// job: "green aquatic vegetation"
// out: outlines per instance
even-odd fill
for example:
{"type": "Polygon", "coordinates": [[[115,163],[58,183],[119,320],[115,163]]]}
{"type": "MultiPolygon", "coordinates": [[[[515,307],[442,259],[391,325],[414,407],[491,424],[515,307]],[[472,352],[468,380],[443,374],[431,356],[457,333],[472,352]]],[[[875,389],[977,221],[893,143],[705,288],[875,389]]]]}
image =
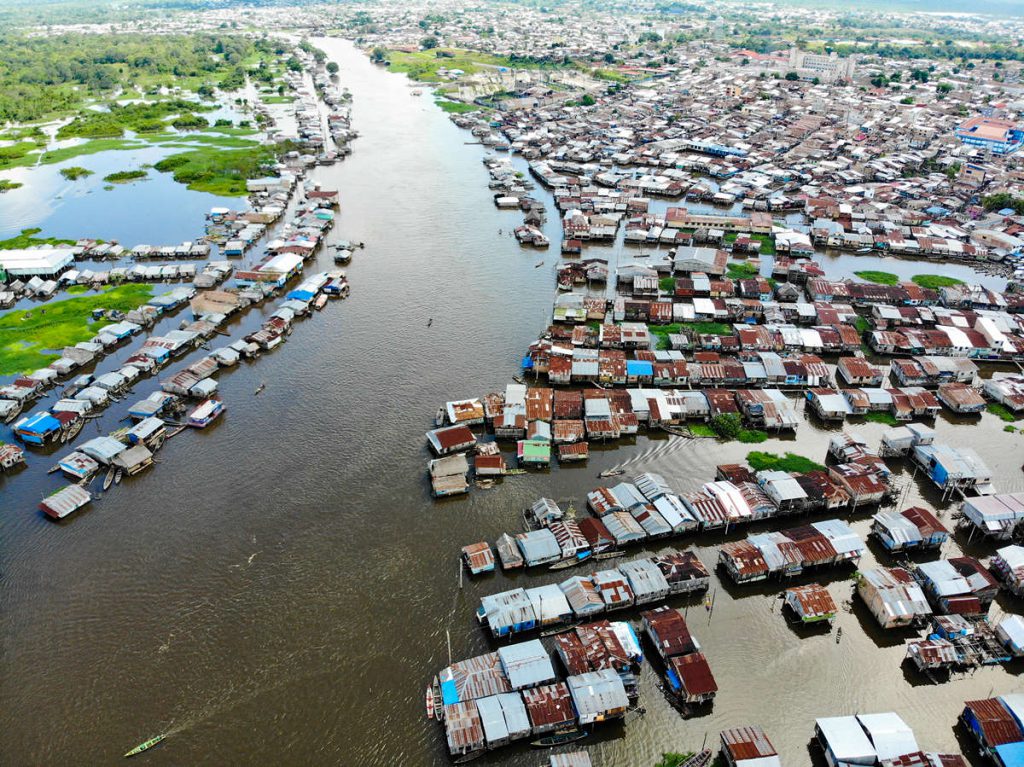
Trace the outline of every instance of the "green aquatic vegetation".
{"type": "Polygon", "coordinates": [[[727,266],[726,276],[731,280],[748,279],[758,276],[759,272],[758,267],[746,262],[729,262],[727,266]]]}
{"type": "Polygon", "coordinates": [[[779,470],[789,472],[804,473],[815,471],[824,470],[825,466],[815,462],[808,458],[789,452],[781,456],[774,453],[758,451],[753,451],[747,454],[747,463],[754,471],[771,470],[779,470]]]}
{"type": "Polygon", "coordinates": [[[80,166],[70,166],[59,170],[60,174],[66,179],[73,181],[93,175],[93,171],[92,171],[80,166]]]}
{"type": "Polygon", "coordinates": [[[214,108],[184,99],[169,99],[159,101],[124,104],[111,104],[108,111],[83,110],[71,121],[57,130],[57,138],[113,138],[122,137],[126,131],[148,133],[164,131],[169,127],[165,119],[174,116],[173,126],[178,127],[179,122],[185,127],[206,127],[208,122],[192,113],[214,108]]]}
{"type": "Polygon", "coordinates": [[[148,173],[144,170],[130,170],[112,173],[104,177],[104,181],[111,183],[127,183],[145,178],[148,173]]]}
{"type": "Polygon", "coordinates": [[[58,358],[63,347],[88,340],[109,321],[92,321],[92,312],[96,309],[117,310],[125,312],[135,308],[149,299],[152,293],[152,285],[134,284],[109,288],[102,292],[48,303],[25,310],[12,311],[0,317],[0,375],[11,375],[39,368],[58,358]]]}
{"type": "Polygon", "coordinates": [[[990,413],[996,416],[1005,422],[1013,422],[1018,419],[1010,409],[999,403],[990,403],[986,406],[986,410],[990,413]]]}
{"type": "Polygon", "coordinates": [[[72,240],[60,239],[49,237],[36,237],[42,230],[38,228],[28,228],[22,230],[20,234],[4,240],[0,240],[0,250],[22,249],[40,245],[73,245],[76,243],[72,240]]]}
{"type": "Polygon", "coordinates": [[[950,287],[963,284],[962,280],[956,278],[943,275],[924,274],[914,276],[910,279],[916,284],[924,288],[937,290],[944,287],[950,287]]]}
{"type": "Polygon", "coordinates": [[[483,108],[476,104],[439,99],[434,101],[444,112],[458,114],[480,111],[483,108]]]}
{"type": "Polygon", "coordinates": [[[41,164],[52,164],[75,158],[113,150],[129,150],[143,148],[147,146],[145,142],[116,138],[108,138],[106,139],[96,139],[74,146],[66,147],[43,153],[39,159],[41,164]]]}
{"type": "Polygon", "coordinates": [[[0,169],[15,167],[30,163],[38,146],[33,142],[24,141],[5,146],[0,146],[0,169]]]}
{"type": "Polygon", "coordinates": [[[20,182],[17,182],[6,179],[0,179],[0,193],[13,190],[21,187],[24,185],[20,182]]]}
{"type": "Polygon", "coordinates": [[[854,272],[856,276],[868,282],[890,286],[898,284],[900,278],[896,274],[880,271],[865,270],[854,272]]]}
{"type": "Polygon", "coordinates": [[[890,413],[883,411],[875,411],[864,414],[865,421],[875,423],[891,426],[898,426],[901,422],[890,413]]]}
{"type": "Polygon", "coordinates": [[[160,172],[173,172],[174,180],[187,185],[189,189],[225,196],[241,196],[246,194],[246,180],[266,175],[269,167],[278,157],[294,148],[290,141],[274,145],[259,145],[238,149],[221,149],[214,147],[206,147],[172,155],[157,163],[154,167],[160,172]]]}

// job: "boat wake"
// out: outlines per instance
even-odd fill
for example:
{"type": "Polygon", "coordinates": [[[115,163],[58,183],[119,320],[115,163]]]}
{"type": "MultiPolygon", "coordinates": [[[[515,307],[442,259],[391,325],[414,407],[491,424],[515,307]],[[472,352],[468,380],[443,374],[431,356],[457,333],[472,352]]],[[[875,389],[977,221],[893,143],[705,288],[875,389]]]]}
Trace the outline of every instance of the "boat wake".
{"type": "Polygon", "coordinates": [[[687,437],[671,437],[667,442],[658,444],[648,448],[611,468],[610,470],[626,469],[631,466],[648,462],[669,456],[683,450],[697,440],[687,437]]]}

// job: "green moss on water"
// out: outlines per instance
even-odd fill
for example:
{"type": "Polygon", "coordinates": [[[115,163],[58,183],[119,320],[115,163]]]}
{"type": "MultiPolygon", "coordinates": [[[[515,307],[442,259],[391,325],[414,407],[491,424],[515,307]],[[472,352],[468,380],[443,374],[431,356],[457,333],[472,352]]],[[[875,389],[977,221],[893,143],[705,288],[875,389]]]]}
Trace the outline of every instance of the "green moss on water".
{"type": "Polygon", "coordinates": [[[10,191],[21,187],[24,185],[20,182],[17,182],[6,179],[0,179],[0,193],[10,191]]]}
{"type": "Polygon", "coordinates": [[[30,371],[46,365],[59,357],[61,348],[91,339],[108,321],[92,322],[93,309],[128,311],[137,307],[149,299],[152,293],[152,285],[132,284],[107,289],[102,292],[48,303],[25,310],[12,311],[0,317],[0,375],[11,375],[30,371]]]}
{"type": "Polygon", "coordinates": [[[883,285],[892,286],[898,284],[900,278],[896,274],[880,271],[865,270],[854,272],[855,275],[865,281],[883,285]]]}
{"type": "Polygon", "coordinates": [[[747,456],[747,463],[754,471],[771,470],[779,470],[788,472],[805,473],[812,471],[824,470],[825,466],[815,462],[808,458],[789,452],[781,456],[773,453],[760,451],[751,451],[747,456]]]}
{"type": "Polygon", "coordinates": [[[937,290],[941,288],[964,284],[962,280],[944,275],[924,274],[912,276],[911,280],[920,287],[937,290]]]}

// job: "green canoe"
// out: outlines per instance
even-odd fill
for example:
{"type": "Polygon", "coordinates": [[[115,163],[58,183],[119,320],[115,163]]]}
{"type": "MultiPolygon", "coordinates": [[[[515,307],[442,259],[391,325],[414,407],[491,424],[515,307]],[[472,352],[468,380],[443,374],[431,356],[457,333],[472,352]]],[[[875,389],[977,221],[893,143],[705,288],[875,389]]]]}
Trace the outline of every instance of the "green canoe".
{"type": "Polygon", "coordinates": [[[163,734],[143,742],[123,755],[126,757],[131,757],[139,754],[155,746],[164,740],[167,736],[163,734]]]}

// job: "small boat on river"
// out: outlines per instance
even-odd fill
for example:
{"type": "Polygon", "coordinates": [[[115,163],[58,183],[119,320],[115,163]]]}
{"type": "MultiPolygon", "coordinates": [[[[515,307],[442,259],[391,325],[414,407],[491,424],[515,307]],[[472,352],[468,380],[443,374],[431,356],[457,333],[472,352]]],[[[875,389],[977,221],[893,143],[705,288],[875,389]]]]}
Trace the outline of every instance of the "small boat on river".
{"type": "Polygon", "coordinates": [[[625,469],[621,468],[613,468],[604,471],[599,474],[599,478],[606,478],[610,477],[619,476],[625,474],[625,469]]]}
{"type": "Polygon", "coordinates": [[[439,407],[435,416],[435,427],[442,427],[445,421],[446,412],[444,407],[439,407]]]}
{"type": "Polygon", "coordinates": [[[112,465],[108,470],[106,475],[103,481],[102,488],[104,492],[109,489],[113,483],[115,478],[116,470],[112,465]]]}
{"type": "Polygon", "coordinates": [[[167,737],[166,734],[162,734],[145,741],[124,754],[124,757],[132,757],[152,748],[160,743],[167,737]]]}
{"type": "Polygon", "coordinates": [[[577,741],[587,737],[588,731],[576,728],[558,730],[550,735],[543,737],[538,740],[531,742],[531,746],[541,748],[548,748],[577,741]]]}

